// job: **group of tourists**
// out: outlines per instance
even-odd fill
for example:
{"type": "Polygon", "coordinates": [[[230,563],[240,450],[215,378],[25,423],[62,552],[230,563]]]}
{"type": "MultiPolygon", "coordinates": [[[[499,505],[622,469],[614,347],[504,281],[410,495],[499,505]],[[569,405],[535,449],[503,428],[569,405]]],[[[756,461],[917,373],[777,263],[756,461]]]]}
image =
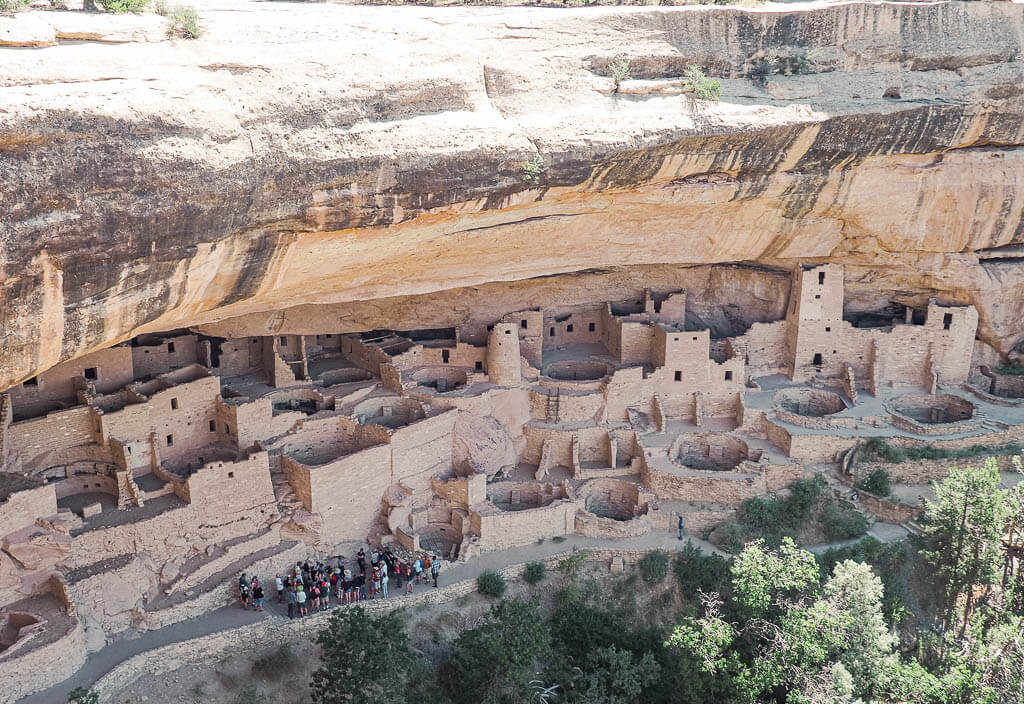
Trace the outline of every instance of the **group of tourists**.
{"type": "MultiPolygon", "coordinates": [[[[297,564],[285,573],[275,575],[274,582],[278,603],[286,603],[289,619],[331,608],[331,598],[335,598],[335,605],[354,603],[363,600],[389,597],[389,584],[407,594],[412,593],[415,585],[432,583],[437,588],[441,565],[437,555],[424,554],[410,559],[402,559],[390,550],[383,551],[373,550],[368,559],[364,550],[360,549],[356,556],[355,565],[348,564],[344,558],[339,557],[336,565],[307,561],[297,564]]],[[[244,572],[239,579],[239,591],[242,608],[264,611],[264,587],[256,575],[248,578],[244,572]]]]}

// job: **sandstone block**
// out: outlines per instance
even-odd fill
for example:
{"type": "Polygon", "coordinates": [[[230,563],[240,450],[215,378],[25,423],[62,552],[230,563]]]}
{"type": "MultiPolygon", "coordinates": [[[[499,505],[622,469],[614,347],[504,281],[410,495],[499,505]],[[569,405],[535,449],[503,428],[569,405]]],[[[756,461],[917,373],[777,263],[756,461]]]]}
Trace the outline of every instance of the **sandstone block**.
{"type": "Polygon", "coordinates": [[[82,518],[88,518],[102,513],[102,504],[98,502],[91,504],[87,505],[82,508],[82,518]]]}

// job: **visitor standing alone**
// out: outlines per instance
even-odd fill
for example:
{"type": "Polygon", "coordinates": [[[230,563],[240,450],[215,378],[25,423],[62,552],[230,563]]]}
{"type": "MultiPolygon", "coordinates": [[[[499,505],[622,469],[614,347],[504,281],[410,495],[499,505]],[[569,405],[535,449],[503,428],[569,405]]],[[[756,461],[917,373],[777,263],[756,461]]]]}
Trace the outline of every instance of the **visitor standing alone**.
{"type": "Polygon", "coordinates": [[[684,534],[684,525],[683,518],[681,514],[679,514],[678,521],[678,539],[682,541],[684,534]]]}
{"type": "Polygon", "coordinates": [[[437,555],[434,555],[432,559],[431,564],[430,572],[433,579],[433,587],[436,588],[438,587],[438,578],[440,570],[440,562],[437,555]]]}

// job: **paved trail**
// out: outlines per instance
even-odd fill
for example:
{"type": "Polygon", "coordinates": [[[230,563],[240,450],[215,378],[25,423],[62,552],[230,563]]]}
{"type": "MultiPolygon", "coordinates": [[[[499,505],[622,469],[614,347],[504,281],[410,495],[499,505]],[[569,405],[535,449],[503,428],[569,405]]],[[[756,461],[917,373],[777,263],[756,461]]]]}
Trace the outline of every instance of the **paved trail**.
{"type": "MultiPolygon", "coordinates": [[[[70,690],[79,686],[88,687],[123,661],[137,654],[163,646],[243,626],[260,619],[286,619],[285,607],[276,603],[272,574],[258,575],[265,583],[268,595],[266,612],[243,610],[235,605],[200,614],[189,620],[144,633],[137,637],[117,639],[89,657],[84,666],[74,675],[63,682],[21,700],[18,704],[63,704],[70,690]]],[[[679,541],[674,533],[656,532],[636,538],[611,540],[571,536],[561,542],[547,541],[483,555],[443,571],[440,578],[441,585],[474,579],[485,569],[500,569],[509,565],[542,559],[576,548],[649,549],[661,548],[670,551],[678,550],[684,543],[679,541]]],[[[706,541],[687,537],[706,552],[725,554],[706,541]]],[[[395,588],[390,598],[401,600],[401,594],[395,588]]],[[[416,591],[433,588],[419,584],[416,591]]],[[[283,572],[289,566],[282,564],[280,568],[283,572]]]]}

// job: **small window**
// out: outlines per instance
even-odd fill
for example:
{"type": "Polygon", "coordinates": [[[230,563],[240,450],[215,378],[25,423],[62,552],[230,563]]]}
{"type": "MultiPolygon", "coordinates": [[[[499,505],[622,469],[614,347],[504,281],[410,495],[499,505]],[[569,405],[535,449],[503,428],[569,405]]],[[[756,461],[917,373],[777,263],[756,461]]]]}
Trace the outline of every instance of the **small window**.
{"type": "Polygon", "coordinates": [[[837,350],[833,350],[832,354],[837,354],[837,350]]]}
{"type": "Polygon", "coordinates": [[[172,411],[173,410],[177,410],[179,406],[178,405],[178,399],[176,398],[172,398],[170,403],[172,411]]]}
{"type": "Polygon", "coordinates": [[[522,329],[527,329],[528,327],[528,323],[527,319],[521,319],[521,320],[520,324],[522,329]]]}
{"type": "Polygon", "coordinates": [[[512,331],[507,329],[504,331],[506,335],[510,335],[512,331]]]}
{"type": "Polygon", "coordinates": [[[285,347],[289,346],[288,345],[288,341],[287,336],[280,336],[279,338],[280,346],[285,347]]]}
{"type": "Polygon", "coordinates": [[[724,374],[725,381],[731,381],[733,378],[733,372],[731,371],[725,371],[724,374]]]}
{"type": "Polygon", "coordinates": [[[172,341],[167,344],[167,351],[170,355],[171,354],[175,353],[175,345],[172,341]]]}
{"type": "Polygon", "coordinates": [[[482,361],[476,360],[474,366],[475,366],[475,370],[480,371],[482,371],[482,361]]]}
{"type": "Polygon", "coordinates": [[[448,364],[450,359],[450,351],[446,349],[442,350],[442,361],[444,364],[448,364]]]}
{"type": "Polygon", "coordinates": [[[216,424],[215,420],[210,420],[209,423],[209,431],[212,432],[216,432],[216,424]]]}
{"type": "Polygon", "coordinates": [[[231,434],[231,430],[229,425],[225,423],[224,428],[225,433],[230,435],[231,434]]]}
{"type": "Polygon", "coordinates": [[[549,330],[549,336],[553,337],[555,334],[555,329],[554,327],[550,327],[549,330]]]}
{"type": "Polygon", "coordinates": [[[943,326],[945,331],[951,329],[951,325],[952,323],[953,317],[951,313],[945,313],[943,319],[943,326]]]}
{"type": "Polygon", "coordinates": [[[328,339],[331,339],[333,336],[333,334],[327,334],[324,336],[328,339]]]}
{"type": "Polygon", "coordinates": [[[38,377],[35,376],[23,382],[23,386],[30,387],[38,387],[38,377]]]}
{"type": "Polygon", "coordinates": [[[199,457],[198,458],[198,465],[201,466],[205,463],[204,459],[205,458],[201,456],[199,457]]]}
{"type": "Polygon", "coordinates": [[[812,364],[815,366],[821,366],[823,362],[822,353],[814,353],[812,364]]]}
{"type": "Polygon", "coordinates": [[[573,324],[568,324],[566,330],[569,333],[573,332],[574,328],[573,324]]]}
{"type": "Polygon", "coordinates": [[[251,342],[252,344],[256,344],[259,342],[259,338],[252,338],[251,342]]]}
{"type": "Polygon", "coordinates": [[[831,332],[831,327],[827,326],[825,328],[826,333],[827,332],[831,332]]]}
{"type": "Polygon", "coordinates": [[[697,341],[697,336],[693,336],[692,339],[693,341],[697,341]]]}
{"type": "Polygon", "coordinates": [[[590,322],[588,325],[588,331],[593,332],[596,330],[596,326],[594,322],[590,322]]]}
{"type": "Polygon", "coordinates": [[[818,294],[814,296],[816,300],[820,300],[822,295],[818,294]]]}
{"type": "Polygon", "coordinates": [[[818,272],[818,284],[821,285],[824,283],[825,279],[825,272],[818,272]]]}
{"type": "Polygon", "coordinates": [[[234,478],[234,472],[228,472],[228,478],[234,478]]]}
{"type": "Polygon", "coordinates": [[[674,374],[674,380],[679,383],[682,379],[681,378],[681,371],[675,371],[674,374]]]}
{"type": "Polygon", "coordinates": [[[172,446],[173,444],[173,436],[174,435],[170,434],[166,436],[166,445],[168,446],[172,446]]]}
{"type": "Polygon", "coordinates": [[[487,331],[489,332],[493,331],[494,326],[492,323],[491,325],[487,325],[487,331]]]}
{"type": "Polygon", "coordinates": [[[84,368],[84,378],[91,380],[97,380],[97,368],[93,367],[89,368],[84,368]]]}

